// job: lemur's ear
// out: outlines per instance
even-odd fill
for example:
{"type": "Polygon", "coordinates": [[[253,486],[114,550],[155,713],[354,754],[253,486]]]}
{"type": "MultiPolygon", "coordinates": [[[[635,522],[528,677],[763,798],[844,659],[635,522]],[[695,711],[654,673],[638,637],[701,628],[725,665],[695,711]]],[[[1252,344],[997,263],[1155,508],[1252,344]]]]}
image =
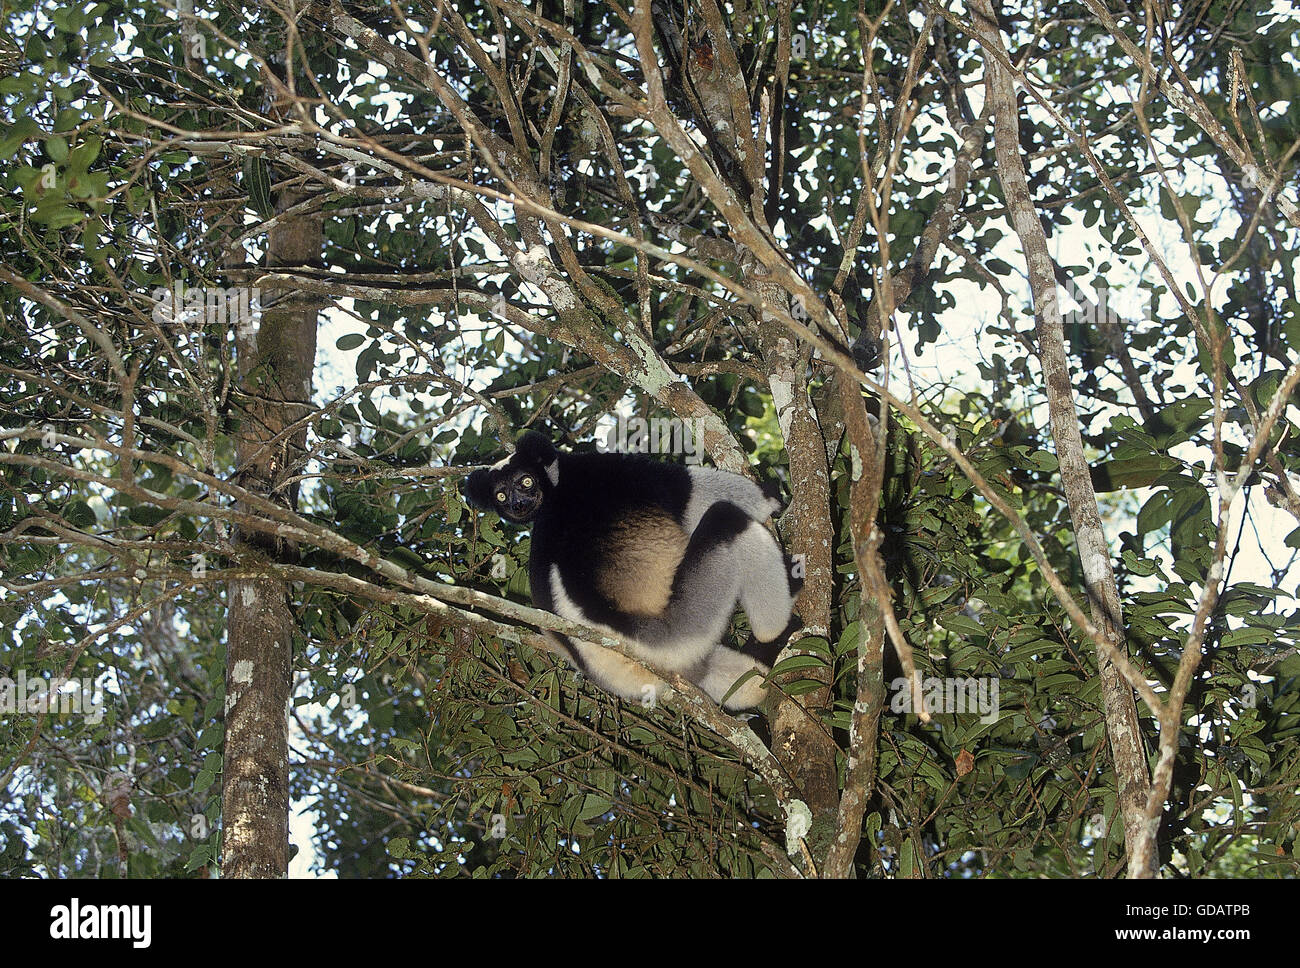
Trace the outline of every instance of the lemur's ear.
{"type": "Polygon", "coordinates": [[[495,507],[492,491],[492,476],[490,470],[480,469],[471,473],[461,484],[461,492],[470,506],[482,510],[491,510],[495,507]]]}
{"type": "Polygon", "coordinates": [[[557,454],[552,442],[540,432],[529,430],[516,442],[516,459],[520,459],[535,463],[542,467],[548,466],[555,461],[557,454]]]}

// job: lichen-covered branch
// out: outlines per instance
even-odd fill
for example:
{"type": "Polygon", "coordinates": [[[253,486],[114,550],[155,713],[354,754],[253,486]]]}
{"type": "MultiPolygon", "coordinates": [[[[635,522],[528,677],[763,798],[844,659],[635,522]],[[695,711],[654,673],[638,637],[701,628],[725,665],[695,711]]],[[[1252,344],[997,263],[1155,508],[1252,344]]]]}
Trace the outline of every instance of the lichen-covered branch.
{"type": "MultiPolygon", "coordinates": [[[[1051,256],[1029,190],[1019,146],[1019,112],[1012,77],[1003,65],[1006,50],[989,0],[973,0],[972,11],[978,40],[990,53],[985,59],[985,89],[994,113],[994,135],[997,169],[1013,225],[1024,249],[1037,320],[1038,347],[1056,452],[1088,593],[1092,616],[1102,636],[1116,652],[1123,651],[1124,627],[1119,595],[1084,448],[1075,405],[1051,256]]],[[[1132,691],[1105,651],[1097,651],[1103,688],[1107,731],[1114,760],[1131,876],[1152,876],[1153,869],[1139,866],[1144,854],[1140,843],[1150,835],[1142,821],[1150,783],[1132,691]]]]}

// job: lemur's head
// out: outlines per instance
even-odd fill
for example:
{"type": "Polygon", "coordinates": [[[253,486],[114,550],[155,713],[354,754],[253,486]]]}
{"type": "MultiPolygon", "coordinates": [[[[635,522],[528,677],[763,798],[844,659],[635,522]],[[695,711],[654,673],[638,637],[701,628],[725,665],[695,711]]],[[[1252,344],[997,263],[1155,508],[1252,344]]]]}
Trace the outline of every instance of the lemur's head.
{"type": "Polygon", "coordinates": [[[517,443],[514,454],[490,468],[473,471],[463,484],[462,492],[470,506],[483,510],[495,510],[505,519],[518,524],[527,523],[534,518],[558,481],[557,454],[550,440],[537,431],[527,431],[517,443]]]}

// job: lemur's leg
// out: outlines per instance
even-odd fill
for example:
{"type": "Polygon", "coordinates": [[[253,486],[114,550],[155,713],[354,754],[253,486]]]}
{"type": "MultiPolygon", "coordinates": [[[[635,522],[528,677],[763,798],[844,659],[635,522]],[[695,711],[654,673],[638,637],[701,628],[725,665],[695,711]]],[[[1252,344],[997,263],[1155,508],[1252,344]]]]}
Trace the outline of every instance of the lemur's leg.
{"type": "MultiPolygon", "coordinates": [[[[767,670],[751,656],[719,646],[739,599],[758,638],[767,643],[789,627],[793,597],[784,554],[768,530],[738,506],[722,500],[707,510],[691,535],[675,577],[668,607],[658,616],[617,616],[604,626],[627,640],[629,646],[653,665],[689,676],[717,700],[749,669],[767,670]]],[[[591,644],[574,642],[574,649],[593,679],[620,695],[633,700],[644,697],[646,687],[657,690],[663,683],[651,680],[616,653],[591,644]]],[[[728,709],[748,708],[761,701],[763,690],[756,678],[728,701],[728,709]]],[[[580,619],[582,615],[565,596],[558,569],[553,566],[552,582],[558,614],[580,619]]]]}
{"type": "Polygon", "coordinates": [[[628,617],[624,630],[628,636],[649,649],[663,649],[666,653],[660,661],[666,667],[685,670],[705,659],[721,639],[734,612],[748,560],[764,538],[770,539],[763,528],[740,508],[728,502],[717,502],[705,513],[692,533],[674,580],[672,594],[667,607],[661,615],[628,617]]]}
{"type": "Polygon", "coordinates": [[[712,468],[692,467],[688,469],[692,486],[691,496],[684,515],[683,526],[688,533],[692,533],[711,507],[720,502],[734,504],[756,521],[765,521],[780,508],[779,489],[774,486],[767,491],[758,484],[742,476],[712,468]]]}
{"type": "Polygon", "coordinates": [[[761,642],[770,642],[781,636],[789,624],[798,587],[791,579],[787,558],[773,536],[763,526],[755,525],[752,532],[748,532],[738,597],[755,637],[761,642]]]}
{"type": "Polygon", "coordinates": [[[662,680],[639,664],[612,649],[578,639],[552,635],[547,636],[559,639],[565,650],[571,663],[605,690],[628,700],[646,705],[655,703],[658,697],[667,686],[662,680]]]}
{"type": "Polygon", "coordinates": [[[766,643],[780,636],[789,625],[794,599],[794,590],[783,551],[767,529],[738,506],[722,500],[708,509],[692,534],[676,576],[669,605],[661,616],[631,619],[628,634],[645,645],[689,643],[684,650],[697,660],[708,654],[726,630],[738,599],[758,640],[766,643]]]}
{"type": "Polygon", "coordinates": [[[708,658],[702,671],[693,676],[697,685],[728,711],[753,708],[761,704],[767,693],[763,678],[770,669],[756,659],[724,646],[718,646],[708,658]],[[724,703],[723,697],[740,678],[751,671],[755,673],[742,682],[724,703]]]}
{"type": "Polygon", "coordinates": [[[761,526],[735,505],[720,501],[704,515],[689,540],[673,578],[671,594],[663,611],[655,616],[608,612],[601,622],[593,622],[567,594],[558,566],[552,565],[547,598],[560,615],[605,628],[623,638],[632,649],[662,668],[685,673],[700,665],[720,642],[735,610],[744,560],[759,534],[766,537],[761,526]]]}

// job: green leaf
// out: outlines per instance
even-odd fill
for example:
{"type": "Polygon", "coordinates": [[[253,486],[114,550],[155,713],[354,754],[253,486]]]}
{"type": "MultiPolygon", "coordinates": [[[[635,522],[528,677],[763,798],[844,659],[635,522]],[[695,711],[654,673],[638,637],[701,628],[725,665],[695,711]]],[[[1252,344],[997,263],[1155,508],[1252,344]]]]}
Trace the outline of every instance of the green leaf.
{"type": "Polygon", "coordinates": [[[987,636],[988,630],[976,620],[960,613],[952,613],[938,617],[938,621],[941,626],[959,634],[974,636],[987,636]]]}
{"type": "Polygon", "coordinates": [[[1151,487],[1163,473],[1179,469],[1183,465],[1173,458],[1157,454],[1147,454],[1134,457],[1105,461],[1093,464],[1091,468],[1091,478],[1095,491],[1106,492],[1126,488],[1151,487]]]}
{"type": "Polygon", "coordinates": [[[42,130],[33,118],[25,115],[13,124],[4,126],[4,134],[0,138],[0,159],[8,160],[13,158],[19,149],[26,141],[34,139],[43,134],[42,130]]]}
{"type": "Polygon", "coordinates": [[[33,220],[52,229],[58,229],[68,227],[82,221],[85,217],[84,213],[79,209],[68,204],[62,199],[54,195],[50,195],[40,201],[33,212],[33,220]]]}
{"type": "Polygon", "coordinates": [[[795,681],[784,688],[784,692],[790,696],[795,697],[812,692],[820,688],[824,688],[826,684],[816,680],[803,679],[795,681]]]}
{"type": "Polygon", "coordinates": [[[857,649],[861,626],[860,621],[856,620],[846,625],[835,647],[835,656],[843,655],[849,651],[857,649]]]}
{"type": "Polygon", "coordinates": [[[190,872],[196,870],[210,863],[212,855],[212,849],[210,845],[206,844],[201,844],[192,851],[188,860],[185,866],[185,871],[190,872]]]}
{"type": "Polygon", "coordinates": [[[150,505],[138,505],[130,509],[129,515],[130,521],[149,527],[155,526],[165,520],[172,514],[171,510],[150,505]]]}
{"type": "Polygon", "coordinates": [[[1136,521],[1137,533],[1141,535],[1150,534],[1157,531],[1170,521],[1170,494],[1168,490],[1159,490],[1150,497],[1139,511],[1136,521]]]}
{"type": "Polygon", "coordinates": [[[1145,432],[1156,440],[1161,449],[1165,449],[1173,443],[1186,440],[1193,430],[1198,429],[1207,422],[1207,416],[1212,407],[1212,401],[1206,398],[1194,398],[1175,402],[1163,408],[1147,421],[1144,427],[1145,432]]]}
{"type": "Polygon", "coordinates": [[[1246,627],[1229,631],[1223,635],[1220,641],[1221,647],[1235,647],[1249,645],[1259,645],[1272,644],[1277,641],[1277,633],[1270,629],[1246,627]]]}
{"type": "Polygon", "coordinates": [[[63,510],[63,516],[68,523],[78,528],[86,528],[96,523],[96,517],[88,502],[81,500],[76,500],[69,503],[63,510]]]}
{"type": "Polygon", "coordinates": [[[275,214],[274,207],[271,196],[271,181],[269,167],[263,157],[250,155],[244,157],[243,170],[243,183],[251,209],[268,218],[275,214]]]}
{"type": "Polygon", "coordinates": [[[86,171],[98,156],[102,145],[102,138],[91,136],[84,139],[82,143],[70,151],[68,158],[68,167],[75,171],[86,171]]]}
{"type": "MultiPolygon", "coordinates": [[[[824,668],[829,664],[826,659],[819,655],[793,655],[780,660],[772,670],[770,675],[777,676],[792,671],[813,668],[824,668]]],[[[802,647],[804,639],[798,644],[802,647]]]]}
{"type": "Polygon", "coordinates": [[[602,816],[610,811],[612,803],[608,798],[594,794],[587,794],[577,818],[580,821],[587,821],[602,816]]]}

